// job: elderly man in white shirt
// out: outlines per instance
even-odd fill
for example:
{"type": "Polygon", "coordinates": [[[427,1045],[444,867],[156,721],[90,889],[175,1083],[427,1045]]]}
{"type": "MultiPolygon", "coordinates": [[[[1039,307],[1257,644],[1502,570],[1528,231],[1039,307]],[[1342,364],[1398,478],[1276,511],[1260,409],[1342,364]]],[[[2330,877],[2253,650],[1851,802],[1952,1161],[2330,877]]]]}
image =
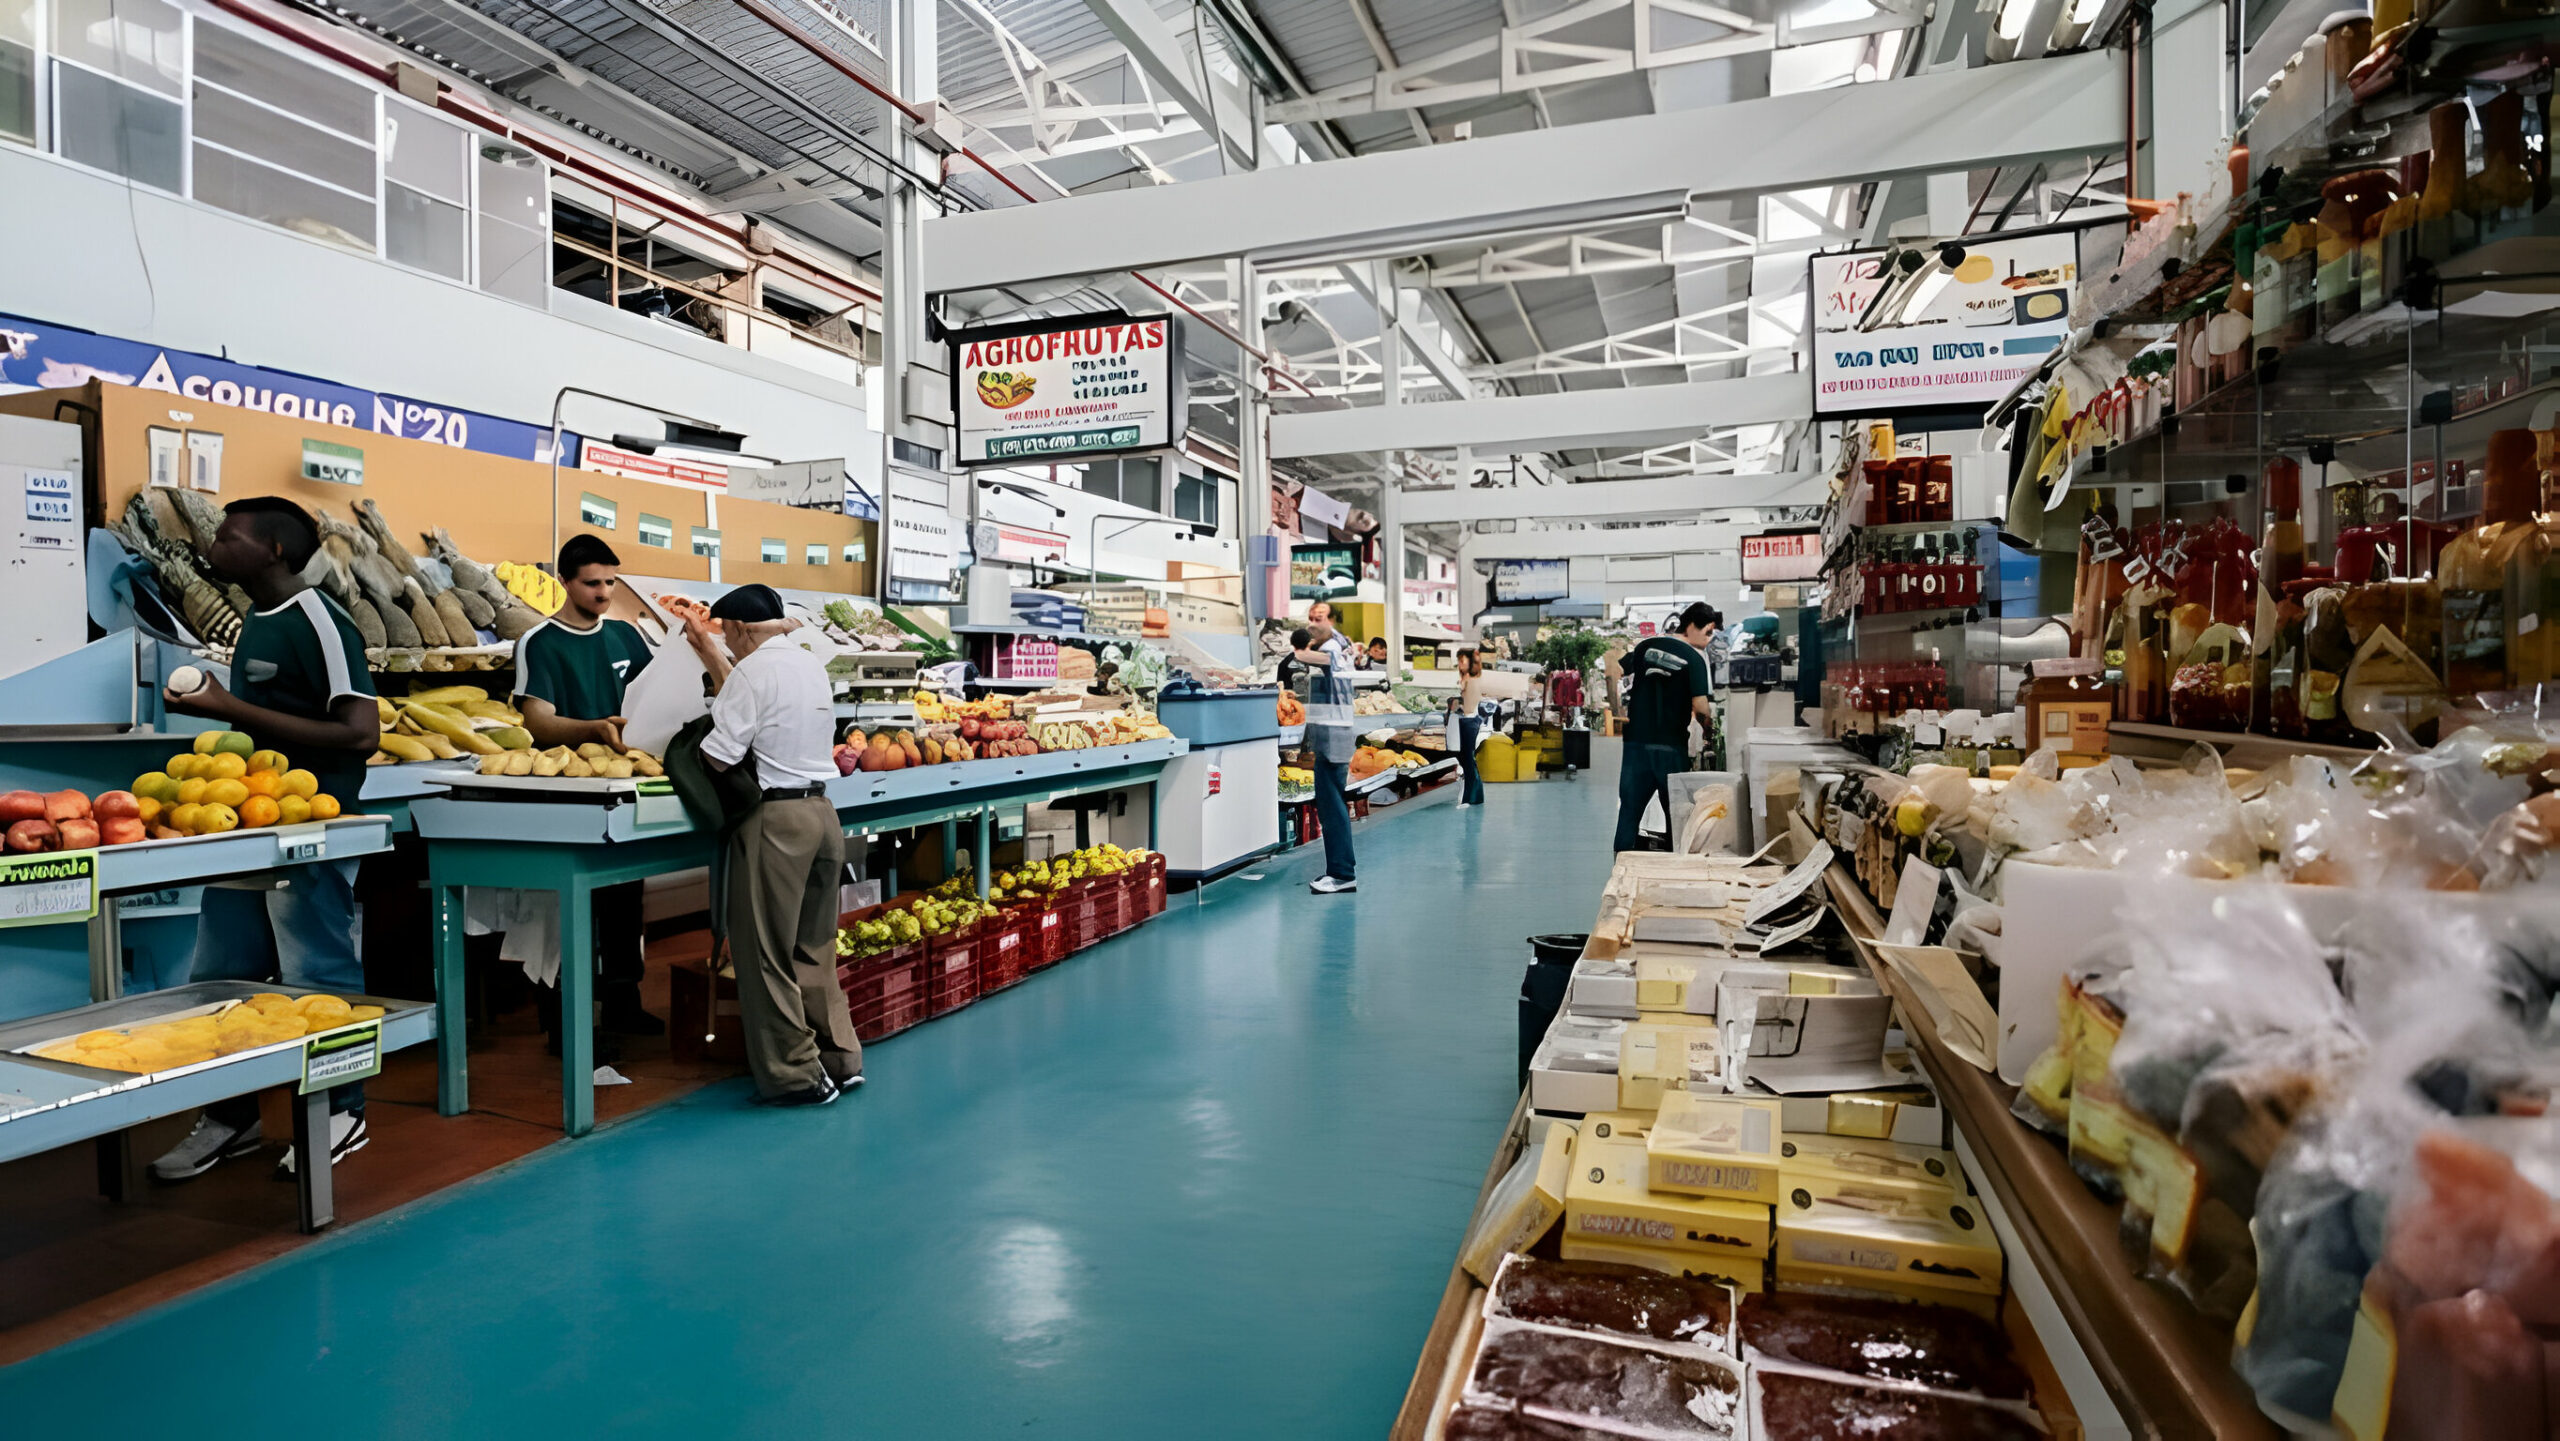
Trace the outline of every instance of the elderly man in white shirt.
{"type": "Polygon", "coordinates": [[[777,592],[759,583],[728,592],[710,607],[735,663],[717,677],[711,730],[700,746],[705,761],[717,769],[752,764],[763,799],[738,826],[728,844],[728,936],[737,979],[746,1049],[761,1103],[782,1106],[824,1105],[863,1083],[861,1050],[836,973],[835,936],[844,859],[842,827],[823,785],[834,776],[832,689],[822,661],[804,648],[772,642],[792,628],[777,592]]]}

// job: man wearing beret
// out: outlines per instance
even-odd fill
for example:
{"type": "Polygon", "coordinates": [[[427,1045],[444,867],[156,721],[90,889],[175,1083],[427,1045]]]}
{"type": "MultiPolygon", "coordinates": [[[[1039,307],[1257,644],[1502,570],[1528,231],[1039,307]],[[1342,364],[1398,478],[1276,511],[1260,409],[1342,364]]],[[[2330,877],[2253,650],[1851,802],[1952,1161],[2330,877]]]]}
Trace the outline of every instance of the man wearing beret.
{"type": "Polygon", "coordinates": [[[835,937],[844,860],[842,828],[823,783],[834,778],[832,688],[820,658],[779,638],[795,627],[774,589],[755,583],[726,592],[709,609],[735,664],[716,678],[711,730],[701,743],[701,756],[715,770],[751,765],[763,798],[735,829],[728,845],[728,932],[748,1055],[761,1103],[780,1106],[821,1106],[862,1083],[861,1050],[836,973],[835,937]]]}

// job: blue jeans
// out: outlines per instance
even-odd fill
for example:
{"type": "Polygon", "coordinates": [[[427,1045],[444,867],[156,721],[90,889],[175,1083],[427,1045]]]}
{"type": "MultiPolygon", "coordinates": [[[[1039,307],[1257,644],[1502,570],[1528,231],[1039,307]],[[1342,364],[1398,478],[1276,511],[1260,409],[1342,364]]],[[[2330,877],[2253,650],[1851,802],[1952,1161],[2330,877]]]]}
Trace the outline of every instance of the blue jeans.
{"type": "Polygon", "coordinates": [[[1459,721],[1459,758],[1463,776],[1462,803],[1480,805],[1484,803],[1482,780],[1476,764],[1475,751],[1482,724],[1481,718],[1476,716],[1462,716],[1459,721]]]}
{"type": "MultiPolygon", "coordinates": [[[[302,866],[286,873],[287,885],[270,891],[207,887],[203,892],[196,945],[185,981],[223,980],[274,981],[350,997],[365,992],[364,968],[356,947],[354,886],[360,861],[349,859],[302,866]]],[[[247,1095],[208,1105],[205,1114],[240,1129],[257,1118],[256,1097],[247,1095]]],[[[361,1081],[331,1090],[333,1112],[361,1112],[365,1100],[361,1081]]]]}
{"type": "Polygon", "coordinates": [[[1350,832],[1351,818],[1345,791],[1348,778],[1348,764],[1318,760],[1313,763],[1315,799],[1326,859],[1326,875],[1338,880],[1353,881],[1356,862],[1350,832]]]}
{"type": "Polygon", "coordinates": [[[1640,848],[1640,824],[1650,801],[1659,796],[1669,823],[1668,776],[1688,770],[1687,754],[1681,747],[1628,743],[1623,746],[1618,818],[1613,849],[1621,852],[1640,848]]]}

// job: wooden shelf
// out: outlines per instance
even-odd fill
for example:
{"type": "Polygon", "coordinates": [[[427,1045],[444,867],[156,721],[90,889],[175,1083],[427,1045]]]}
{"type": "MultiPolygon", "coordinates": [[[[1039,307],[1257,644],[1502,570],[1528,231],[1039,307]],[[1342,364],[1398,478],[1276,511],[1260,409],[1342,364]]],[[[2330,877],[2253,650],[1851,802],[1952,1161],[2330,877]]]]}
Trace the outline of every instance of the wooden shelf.
{"type": "MultiPolygon", "coordinates": [[[[2375,755],[2373,748],[2332,745],[2249,733],[2201,730],[2150,723],[2119,721],[2110,723],[2111,736],[2171,743],[2181,748],[2197,742],[2214,746],[2225,754],[2225,759],[2257,770],[2295,755],[2309,755],[2353,762],[2375,755]]],[[[2126,747],[2129,754],[2146,748],[2126,747]]]]}
{"type": "MultiPolygon", "coordinates": [[[[2032,1265],[2050,1283],[2059,1309],[2102,1384],[2137,1437],[2274,1441],[2283,1434],[2263,1414],[2230,1363],[2231,1334],[2195,1313],[2183,1299],[2134,1275],[2119,1242],[2119,1208],[2094,1194],[2071,1168],[2063,1148],[2010,1115],[2015,1089],[1956,1057],[1939,1038],[1924,1007],[1902,995],[1889,969],[1877,968],[1877,978],[1897,1001],[1902,1024],[1926,1072],[2030,1254],[2010,1261],[2032,1265]]],[[[1843,923],[1862,940],[1873,941],[1884,920],[1843,866],[1836,862],[1826,877],[1843,923]]]]}

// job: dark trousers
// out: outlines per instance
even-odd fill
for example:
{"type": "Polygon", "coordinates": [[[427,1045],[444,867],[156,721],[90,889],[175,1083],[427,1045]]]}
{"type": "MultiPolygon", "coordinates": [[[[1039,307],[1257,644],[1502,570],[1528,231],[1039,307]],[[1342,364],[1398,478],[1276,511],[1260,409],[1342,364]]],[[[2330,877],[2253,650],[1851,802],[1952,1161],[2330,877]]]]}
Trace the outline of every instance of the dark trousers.
{"type": "Polygon", "coordinates": [[[1315,799],[1326,857],[1326,875],[1338,880],[1353,880],[1356,863],[1350,831],[1351,819],[1345,789],[1348,779],[1348,763],[1330,763],[1319,759],[1313,763],[1315,799]]]}
{"type": "Polygon", "coordinates": [[[597,889],[592,896],[593,927],[596,938],[596,966],[601,990],[621,986],[636,987],[644,971],[644,944],[643,925],[644,883],[635,881],[597,889]]]}
{"type": "Polygon", "coordinates": [[[1679,747],[1630,743],[1623,745],[1618,817],[1613,850],[1624,852],[1641,848],[1639,828],[1649,802],[1658,797],[1664,805],[1667,826],[1669,822],[1668,777],[1689,769],[1685,751],[1679,747]]]}
{"type": "Polygon", "coordinates": [[[1463,780],[1462,803],[1481,805],[1485,801],[1481,777],[1477,767],[1475,752],[1482,723],[1481,717],[1467,716],[1460,718],[1458,751],[1463,780]]]}

